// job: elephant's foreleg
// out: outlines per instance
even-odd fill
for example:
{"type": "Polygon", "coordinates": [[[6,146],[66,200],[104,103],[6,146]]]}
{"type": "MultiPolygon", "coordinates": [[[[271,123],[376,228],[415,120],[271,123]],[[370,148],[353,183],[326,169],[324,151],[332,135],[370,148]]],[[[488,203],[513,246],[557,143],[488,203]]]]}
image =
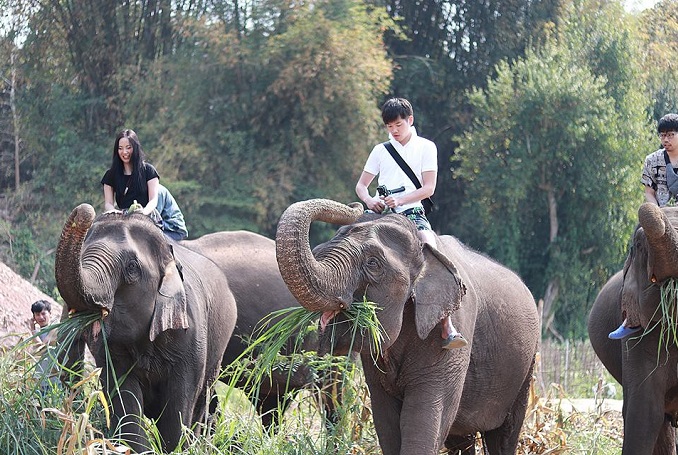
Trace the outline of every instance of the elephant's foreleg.
{"type": "Polygon", "coordinates": [[[181,383],[173,382],[164,386],[166,388],[156,401],[156,407],[162,404],[162,409],[157,420],[158,431],[163,439],[163,447],[166,452],[173,451],[179,444],[184,426],[195,429],[193,425],[199,417],[194,415],[194,411],[197,407],[200,412],[204,414],[206,402],[206,385],[200,381],[200,377],[191,377],[188,373],[176,370],[178,377],[185,379],[181,383]]]}
{"type": "Polygon", "coordinates": [[[649,376],[641,386],[624,384],[624,437],[622,455],[653,455],[653,448],[659,439],[662,428],[665,423],[663,393],[664,388],[659,384],[652,384],[653,376],[649,376]]]}
{"type": "Polygon", "coordinates": [[[401,443],[400,420],[402,402],[386,393],[386,391],[379,385],[379,381],[374,379],[373,364],[368,367],[364,367],[364,371],[370,394],[374,423],[383,455],[399,455],[401,452],[401,443]]]}
{"type": "Polygon", "coordinates": [[[112,414],[113,426],[115,434],[128,443],[133,450],[140,453],[151,449],[146,433],[142,425],[143,395],[137,382],[128,380],[118,389],[107,387],[109,399],[113,409],[112,414]]]}
{"type": "Polygon", "coordinates": [[[434,391],[428,390],[421,393],[410,393],[406,395],[402,405],[400,420],[401,444],[400,454],[409,454],[434,455],[439,453],[439,449],[443,444],[451,425],[450,418],[443,418],[444,400],[443,396],[433,397],[434,391]]]}

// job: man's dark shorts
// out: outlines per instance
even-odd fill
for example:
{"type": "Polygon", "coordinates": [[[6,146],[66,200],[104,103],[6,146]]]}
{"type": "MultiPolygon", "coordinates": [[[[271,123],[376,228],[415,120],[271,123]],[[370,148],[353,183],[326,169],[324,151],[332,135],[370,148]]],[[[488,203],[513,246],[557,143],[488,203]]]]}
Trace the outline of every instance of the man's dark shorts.
{"type": "MultiPolygon", "coordinates": [[[[424,209],[421,207],[415,207],[404,211],[399,213],[400,214],[407,217],[409,219],[414,223],[418,231],[427,230],[432,230],[430,223],[426,217],[424,209]]],[[[370,210],[365,210],[365,213],[376,213],[370,210]]]]}

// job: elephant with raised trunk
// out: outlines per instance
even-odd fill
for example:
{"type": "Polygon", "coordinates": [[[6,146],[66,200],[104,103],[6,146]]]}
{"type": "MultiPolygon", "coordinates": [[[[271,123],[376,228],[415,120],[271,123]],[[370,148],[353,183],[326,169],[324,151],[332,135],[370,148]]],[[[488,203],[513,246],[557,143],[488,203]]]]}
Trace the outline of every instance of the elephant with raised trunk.
{"type": "Polygon", "coordinates": [[[346,331],[335,327],[343,324],[340,315],[356,301],[368,300],[380,307],[376,314],[386,336],[378,357],[368,342],[358,341],[366,381],[370,391],[374,421],[380,445],[385,455],[407,454],[436,455],[443,446],[470,454],[474,453],[473,442],[476,431],[483,434],[487,453],[494,455],[515,453],[526,409],[534,362],[540,335],[540,324],[533,296],[517,275],[483,255],[468,248],[452,236],[438,236],[436,249],[420,242],[413,223],[404,216],[364,214],[361,207],[344,205],[330,200],[314,199],[293,204],[283,214],[279,222],[276,240],[278,262],[282,276],[294,296],[306,309],[323,312],[321,326],[334,325],[339,344],[346,346],[346,331]],[[469,346],[447,351],[441,348],[441,319],[451,313],[454,325],[468,338],[469,346]],[[311,251],[309,244],[309,227],[315,220],[343,225],[332,239],[311,251]]]}
{"type": "Polygon", "coordinates": [[[150,448],[141,420],[142,414],[156,420],[164,451],[173,450],[179,442],[183,425],[190,426],[204,417],[209,386],[219,374],[222,358],[234,327],[237,315],[235,301],[224,274],[210,259],[168,240],[148,217],[141,214],[105,213],[95,218],[94,208],[83,203],[73,210],[63,229],[56,253],[55,274],[58,288],[69,312],[102,312],[103,320],[85,328],[70,351],[69,360],[81,358],[86,342],[100,369],[103,386],[113,410],[114,424],[122,437],[137,453],[150,448]]]}
{"type": "MultiPolygon", "coordinates": [[[[624,428],[623,455],[676,454],[675,432],[670,423],[678,421],[678,347],[669,336],[668,331],[676,329],[662,325],[660,306],[662,285],[670,279],[678,279],[678,207],[659,207],[652,203],[643,203],[638,210],[639,223],[634,233],[631,246],[623,269],[615,274],[604,286],[595,300],[589,316],[588,330],[591,343],[598,356],[612,375],[623,387],[623,406],[624,428]],[[625,319],[627,311],[635,313],[629,319],[638,320],[646,329],[622,340],[612,340],[607,337],[625,319]]],[[[676,301],[671,301],[669,305],[675,315],[676,301]]]]}

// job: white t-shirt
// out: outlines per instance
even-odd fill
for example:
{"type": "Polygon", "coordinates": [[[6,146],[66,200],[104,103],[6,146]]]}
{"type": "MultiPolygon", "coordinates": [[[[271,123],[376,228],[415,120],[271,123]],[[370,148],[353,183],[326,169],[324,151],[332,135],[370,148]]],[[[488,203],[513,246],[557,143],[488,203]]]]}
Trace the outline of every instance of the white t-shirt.
{"type": "MultiPolygon", "coordinates": [[[[405,186],[405,192],[393,194],[396,199],[417,190],[416,186],[393,158],[381,142],[375,146],[371,152],[364,167],[364,171],[378,177],[378,185],[384,185],[390,190],[405,186]]],[[[437,171],[437,148],[434,142],[417,135],[416,129],[411,127],[412,135],[405,147],[391,137],[390,142],[403,159],[410,167],[419,180],[423,185],[422,173],[426,171],[437,171]]],[[[421,201],[396,207],[396,211],[401,212],[410,208],[422,207],[421,201]]],[[[379,199],[378,193],[373,198],[379,199]]]]}

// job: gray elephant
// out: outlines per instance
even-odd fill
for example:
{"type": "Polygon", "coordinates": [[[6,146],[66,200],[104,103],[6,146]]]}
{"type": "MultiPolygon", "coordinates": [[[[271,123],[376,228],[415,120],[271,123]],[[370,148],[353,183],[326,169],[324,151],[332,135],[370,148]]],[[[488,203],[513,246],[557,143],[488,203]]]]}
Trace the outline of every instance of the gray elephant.
{"type": "Polygon", "coordinates": [[[295,203],[280,218],[276,239],[278,264],[284,280],[297,300],[309,310],[323,312],[323,325],[363,297],[383,308],[376,313],[386,335],[380,355],[374,361],[370,343],[358,342],[366,381],[370,391],[375,426],[383,454],[437,454],[443,446],[469,454],[473,454],[473,435],[482,432],[488,454],[511,454],[515,452],[526,409],[535,356],[539,343],[540,325],[534,298],[519,277],[501,265],[470,249],[451,236],[438,236],[436,249],[420,242],[413,223],[401,215],[363,215],[362,207],[345,205],[329,200],[316,199],[295,203]],[[449,351],[441,348],[441,319],[450,312],[455,326],[468,338],[469,346],[449,351]],[[309,226],[315,220],[343,225],[332,239],[311,251],[309,244],[309,226]]]}
{"type": "MultiPolygon", "coordinates": [[[[255,329],[261,329],[259,323],[263,318],[276,311],[300,306],[283,281],[276,262],[274,241],[261,235],[245,231],[209,233],[197,239],[181,241],[182,245],[209,258],[217,264],[226,275],[237,304],[238,314],[235,330],[224,355],[223,366],[229,365],[245,351],[255,329]]],[[[317,386],[321,389],[336,391],[339,395],[332,397],[321,395],[326,414],[332,421],[335,410],[334,405],[341,397],[341,387],[332,387],[330,378],[339,373],[327,371],[327,381],[314,382],[314,375],[302,364],[291,374],[282,370],[277,370],[272,380],[263,380],[259,386],[258,393],[250,398],[261,416],[263,424],[268,427],[277,423],[278,409],[284,410],[289,402],[285,398],[289,392],[317,386]]],[[[318,338],[312,336],[304,341],[302,349],[309,351],[318,350],[318,338]]],[[[291,343],[287,344],[288,351],[292,349],[291,343]]],[[[229,377],[225,376],[223,380],[228,381],[229,377]]]]}
{"type": "Polygon", "coordinates": [[[658,324],[661,286],[668,278],[678,278],[678,207],[659,208],[655,203],[643,203],[638,210],[639,224],[634,233],[629,253],[622,271],[617,272],[604,286],[597,297],[590,312],[588,323],[589,338],[596,353],[610,373],[623,387],[624,401],[623,405],[624,427],[623,455],[675,454],[675,432],[671,425],[678,420],[678,347],[667,339],[666,331],[660,348],[660,339],[663,331],[669,329],[658,324]],[[647,329],[623,340],[612,340],[607,337],[625,319],[622,309],[636,312],[643,327],[647,329]]]}
{"type": "Polygon", "coordinates": [[[83,203],[73,210],[62,231],[55,258],[55,275],[58,288],[69,312],[101,312],[104,320],[85,329],[69,353],[71,362],[81,357],[86,342],[101,372],[102,383],[112,405],[115,427],[134,450],[142,451],[150,449],[140,418],[142,414],[156,420],[165,452],[174,449],[179,442],[183,425],[190,426],[204,417],[208,389],[219,373],[221,361],[236,321],[235,301],[223,272],[210,259],[168,240],[147,216],[140,214],[105,213],[95,218],[94,208],[83,203]]]}

